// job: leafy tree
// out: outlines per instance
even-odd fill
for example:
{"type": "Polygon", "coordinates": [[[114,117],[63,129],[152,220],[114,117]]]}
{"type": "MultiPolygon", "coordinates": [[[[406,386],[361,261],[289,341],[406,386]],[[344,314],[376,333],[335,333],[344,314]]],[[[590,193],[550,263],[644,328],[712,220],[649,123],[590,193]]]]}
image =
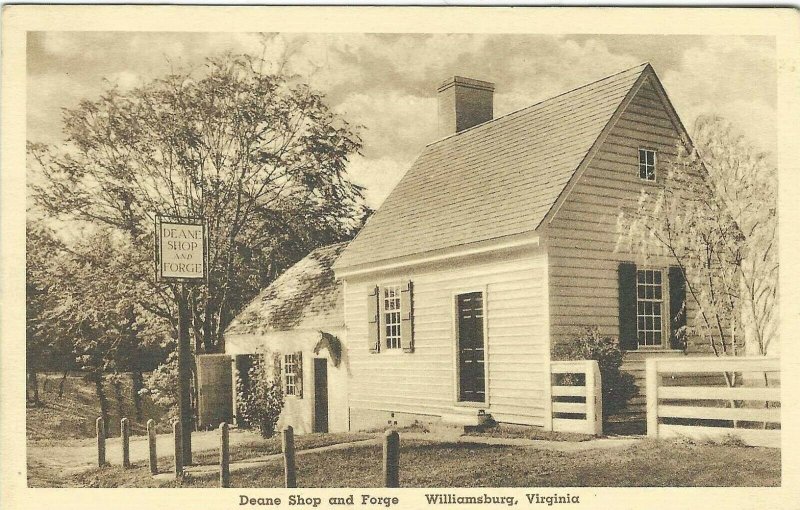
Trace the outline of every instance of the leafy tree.
{"type": "MultiPolygon", "coordinates": [[[[146,281],[128,278],[143,262],[150,266],[151,261],[137,261],[125,239],[107,228],[88,233],[69,246],[50,235],[48,244],[41,243],[43,228],[29,228],[28,254],[29,288],[33,283],[34,291],[28,298],[28,307],[36,312],[28,318],[28,326],[36,339],[37,330],[46,329],[50,338],[56,338],[62,354],[71,353],[71,365],[81,370],[87,379],[94,383],[102,415],[108,424],[109,406],[104,387],[108,375],[117,394],[118,405],[121,399],[119,373],[131,371],[141,383],[142,371],[151,370],[161,362],[169,349],[171,324],[148,311],[141,303],[151,301],[146,281]]],[[[42,349],[29,341],[28,350],[34,355],[42,349]]],[[[139,394],[134,388],[134,401],[140,410],[139,394]]]]}
{"type": "MultiPolygon", "coordinates": [[[[210,247],[208,285],[192,287],[187,296],[196,348],[211,352],[221,348],[222,332],[240,309],[270,280],[314,247],[352,237],[365,212],[361,188],[348,180],[345,167],[349,157],[360,149],[361,142],[353,128],[327,108],[323,96],[290,77],[262,72],[259,62],[249,57],[232,55],[208,61],[202,69],[171,74],[127,92],[111,87],[95,100],[86,100],[74,109],[65,110],[66,146],[56,148],[29,143],[29,154],[43,181],[34,187],[34,198],[49,213],[107,226],[128,236],[134,250],[151,257],[155,214],[206,219],[210,247]]],[[[172,318],[175,306],[183,298],[177,286],[158,286],[150,274],[140,275],[151,282],[154,313],[172,318]]]]}
{"type": "Polygon", "coordinates": [[[660,252],[670,256],[682,270],[686,278],[687,299],[696,306],[695,322],[679,333],[685,337],[689,334],[700,335],[716,356],[741,354],[746,348],[749,352],[765,355],[776,338],[778,261],[777,256],[777,182],[776,169],[767,155],[756,150],[743,138],[736,134],[728,122],[718,117],[699,117],[694,128],[694,150],[688,151],[680,145],[678,156],[670,163],[663,187],[656,192],[643,191],[635,214],[620,217],[620,244],[643,255],[660,252]]]}
{"type": "Polygon", "coordinates": [[[43,371],[56,370],[68,370],[74,367],[71,346],[57,322],[49,319],[48,312],[58,305],[56,296],[50,292],[53,280],[49,269],[51,260],[56,259],[65,253],[65,247],[53,231],[36,221],[28,218],[26,226],[26,369],[29,389],[31,393],[28,399],[31,403],[37,406],[41,404],[38,388],[38,374],[43,371]]]}

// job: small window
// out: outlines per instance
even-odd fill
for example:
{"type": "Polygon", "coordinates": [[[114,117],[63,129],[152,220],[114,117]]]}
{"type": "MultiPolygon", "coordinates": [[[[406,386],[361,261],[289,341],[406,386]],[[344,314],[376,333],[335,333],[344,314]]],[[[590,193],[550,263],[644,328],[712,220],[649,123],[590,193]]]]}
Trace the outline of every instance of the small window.
{"type": "Polygon", "coordinates": [[[656,151],[654,150],[639,148],[639,176],[641,180],[656,181],[656,151]]]}
{"type": "Polygon", "coordinates": [[[297,395],[297,375],[298,371],[297,362],[297,356],[294,354],[288,354],[284,356],[284,368],[285,394],[288,396],[293,396],[297,395]]]}
{"type": "Polygon", "coordinates": [[[382,309],[384,329],[384,343],[387,349],[401,349],[401,289],[399,285],[383,287],[382,309]]]}
{"type": "Polygon", "coordinates": [[[661,270],[637,270],[637,324],[638,342],[640,346],[658,347],[662,346],[663,328],[663,308],[664,302],[663,298],[662,275],[661,270]]]}

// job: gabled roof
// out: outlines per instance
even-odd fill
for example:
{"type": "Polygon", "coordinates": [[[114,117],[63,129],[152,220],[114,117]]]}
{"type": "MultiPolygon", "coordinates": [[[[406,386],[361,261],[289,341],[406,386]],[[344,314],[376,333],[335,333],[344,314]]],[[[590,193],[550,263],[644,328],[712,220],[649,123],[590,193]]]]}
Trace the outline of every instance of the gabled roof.
{"type": "Polygon", "coordinates": [[[332,265],[347,245],[346,242],[318,248],[287,270],[265,289],[234,319],[226,330],[225,335],[254,334],[266,334],[272,331],[285,331],[300,327],[307,328],[337,327],[344,324],[341,285],[334,277],[332,265]]]}
{"type": "Polygon", "coordinates": [[[406,174],[334,265],[336,269],[357,266],[535,231],[553,206],[623,101],[645,71],[653,69],[645,63],[445,138],[427,146],[406,174]]]}

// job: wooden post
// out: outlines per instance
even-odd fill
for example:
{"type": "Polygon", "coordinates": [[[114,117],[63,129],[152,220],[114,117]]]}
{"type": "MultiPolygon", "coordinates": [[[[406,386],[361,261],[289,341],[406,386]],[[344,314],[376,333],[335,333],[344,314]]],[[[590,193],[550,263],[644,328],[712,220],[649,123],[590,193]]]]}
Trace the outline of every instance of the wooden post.
{"type": "Polygon", "coordinates": [[[97,452],[98,456],[97,459],[98,467],[102,467],[106,464],[105,453],[105,430],[104,421],[102,417],[98,417],[96,421],[97,447],[97,452]]]}
{"type": "Polygon", "coordinates": [[[188,301],[188,294],[185,284],[180,284],[178,304],[178,385],[179,422],[182,427],[181,434],[182,465],[188,466],[192,464],[192,451],[191,438],[193,427],[193,416],[191,398],[192,358],[190,338],[191,320],[191,314],[188,301]]]}
{"type": "Polygon", "coordinates": [[[221,423],[219,428],[220,432],[220,487],[226,488],[230,486],[230,473],[229,464],[230,460],[229,455],[229,430],[227,422],[221,423]]]}
{"type": "Polygon", "coordinates": [[[121,430],[122,448],[122,462],[123,468],[130,468],[130,429],[129,422],[128,418],[122,418],[120,426],[121,430]]]}
{"type": "Polygon", "coordinates": [[[156,431],[155,422],[152,418],[147,421],[147,428],[149,448],[149,462],[150,472],[154,475],[158,473],[157,461],[156,440],[156,431]]]}
{"type": "Polygon", "coordinates": [[[182,440],[182,427],[180,421],[175,421],[173,424],[174,446],[174,451],[175,473],[176,478],[182,477],[183,473],[183,463],[182,440]]]}
{"type": "Polygon", "coordinates": [[[283,431],[282,436],[282,447],[284,459],[285,487],[288,488],[297,488],[296,477],[295,452],[293,433],[293,429],[291,426],[287,426],[283,431]]]}
{"type": "Polygon", "coordinates": [[[598,362],[594,360],[593,365],[595,385],[595,416],[596,422],[595,435],[602,435],[604,430],[604,423],[603,400],[603,395],[602,376],[600,371],[598,362]]]}
{"type": "Polygon", "coordinates": [[[393,430],[387,430],[384,437],[383,448],[383,470],[385,487],[395,488],[399,487],[399,434],[393,430]]]}
{"type": "Polygon", "coordinates": [[[586,404],[586,419],[588,428],[587,432],[596,435],[602,435],[603,424],[602,407],[602,393],[598,361],[592,360],[586,360],[585,371],[585,387],[586,395],[585,400],[586,404]]]}
{"type": "Polygon", "coordinates": [[[646,393],[647,436],[655,438],[658,437],[658,376],[658,359],[646,359],[646,383],[645,387],[646,393]]]}

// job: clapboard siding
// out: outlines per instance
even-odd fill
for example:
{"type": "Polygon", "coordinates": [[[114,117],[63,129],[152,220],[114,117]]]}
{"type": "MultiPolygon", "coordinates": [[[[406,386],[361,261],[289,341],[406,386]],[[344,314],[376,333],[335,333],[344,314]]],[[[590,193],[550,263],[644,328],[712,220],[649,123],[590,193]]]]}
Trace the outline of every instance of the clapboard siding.
{"type": "MultiPolygon", "coordinates": [[[[625,243],[619,243],[618,220],[621,211],[630,214],[635,211],[642,191],[656,191],[658,183],[663,182],[669,161],[677,154],[676,146],[681,139],[658,95],[647,81],[629,104],[575,186],[547,226],[549,273],[550,334],[552,343],[568,341],[586,327],[598,326],[602,334],[615,336],[619,334],[617,267],[620,261],[635,259],[624,250],[625,243]],[[641,181],[638,176],[638,150],[641,146],[658,150],[657,184],[641,181]]],[[[634,353],[634,359],[627,360],[624,366],[641,382],[645,357],[667,353],[674,355],[674,351],[634,353]]],[[[671,260],[654,250],[653,266],[667,267],[671,260]]],[[[689,321],[695,310],[689,302],[689,321]]],[[[639,411],[639,402],[635,400],[632,410],[639,411]]],[[[692,344],[691,348],[700,352],[701,346],[692,344]]]]}
{"type": "Polygon", "coordinates": [[[479,289],[485,291],[487,344],[488,410],[496,420],[515,423],[544,425],[545,372],[548,366],[546,256],[543,249],[534,249],[520,255],[456,264],[444,269],[427,269],[377,276],[347,277],[345,289],[345,318],[347,326],[346,338],[351,376],[349,400],[351,409],[410,413],[437,416],[452,411],[456,404],[455,313],[454,295],[479,289]],[[367,292],[373,285],[389,284],[409,279],[414,285],[414,353],[391,352],[369,353],[367,334],[367,292]]]}

